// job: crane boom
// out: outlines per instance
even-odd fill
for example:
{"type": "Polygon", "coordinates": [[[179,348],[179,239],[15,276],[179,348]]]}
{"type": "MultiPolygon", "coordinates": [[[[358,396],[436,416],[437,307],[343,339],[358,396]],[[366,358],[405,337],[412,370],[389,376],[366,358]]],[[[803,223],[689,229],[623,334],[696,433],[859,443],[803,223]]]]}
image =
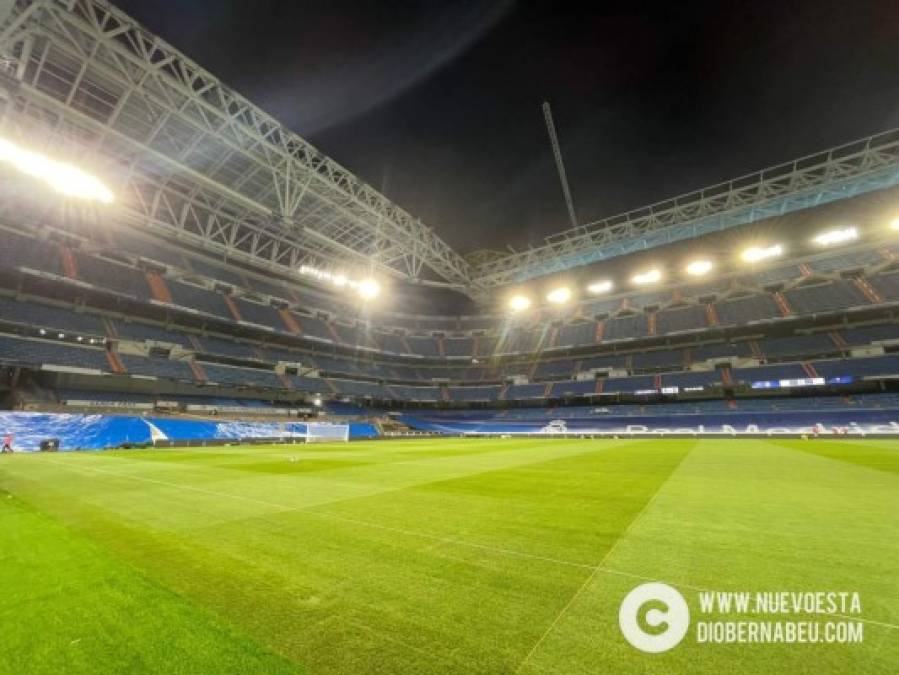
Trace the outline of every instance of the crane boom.
{"type": "Polygon", "coordinates": [[[558,172],[571,226],[575,229],[578,225],[576,215],[565,168],[549,102],[545,101],[542,105],[542,108],[547,129],[550,138],[552,149],[558,172]]]}

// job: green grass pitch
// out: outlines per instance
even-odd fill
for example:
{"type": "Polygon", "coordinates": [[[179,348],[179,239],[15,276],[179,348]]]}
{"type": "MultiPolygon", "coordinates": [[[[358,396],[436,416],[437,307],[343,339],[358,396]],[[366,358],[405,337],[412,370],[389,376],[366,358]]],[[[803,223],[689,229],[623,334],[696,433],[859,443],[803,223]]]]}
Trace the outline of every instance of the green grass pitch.
{"type": "Polygon", "coordinates": [[[427,439],[343,444],[0,456],[0,672],[361,673],[896,673],[899,657],[899,445],[895,441],[468,439],[427,439]],[[618,606],[631,589],[647,580],[663,581],[682,591],[696,617],[695,589],[750,591],[856,590],[861,597],[865,640],[859,644],[697,644],[692,629],[680,645],[662,654],[645,654],[627,644],[618,626],[618,606]]]}

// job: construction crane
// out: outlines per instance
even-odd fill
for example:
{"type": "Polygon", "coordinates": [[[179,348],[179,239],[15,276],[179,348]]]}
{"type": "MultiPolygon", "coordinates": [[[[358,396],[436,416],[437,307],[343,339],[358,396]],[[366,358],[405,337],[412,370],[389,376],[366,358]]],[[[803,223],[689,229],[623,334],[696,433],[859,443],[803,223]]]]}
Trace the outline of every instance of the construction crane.
{"type": "Polygon", "coordinates": [[[549,102],[543,101],[542,108],[547,129],[550,139],[553,153],[562,188],[563,194],[572,228],[576,228],[578,225],[573,202],[555,127],[549,102]]]}

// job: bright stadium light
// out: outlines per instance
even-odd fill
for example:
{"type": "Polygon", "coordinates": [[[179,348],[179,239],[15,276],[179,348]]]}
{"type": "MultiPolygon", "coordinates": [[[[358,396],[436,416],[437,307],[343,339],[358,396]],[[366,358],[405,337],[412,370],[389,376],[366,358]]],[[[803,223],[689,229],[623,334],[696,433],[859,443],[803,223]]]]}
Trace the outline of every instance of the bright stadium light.
{"type": "Polygon", "coordinates": [[[779,244],[775,244],[767,247],[751,247],[743,251],[741,256],[744,262],[754,263],[777,257],[783,254],[783,246],[779,244]]]}
{"type": "Polygon", "coordinates": [[[363,299],[370,300],[376,298],[380,293],[380,285],[374,279],[367,279],[358,283],[357,289],[360,295],[363,299]]]}
{"type": "Polygon", "coordinates": [[[899,231],[899,217],[893,219],[890,223],[890,228],[895,231],[899,231]]]}
{"type": "Polygon", "coordinates": [[[594,282],[587,286],[587,290],[590,294],[597,295],[607,293],[611,291],[613,287],[612,281],[608,280],[594,282]]]}
{"type": "Polygon", "coordinates": [[[686,268],[687,273],[692,276],[702,276],[710,272],[713,268],[713,263],[708,260],[697,260],[688,264],[686,268]]]}
{"type": "Polygon", "coordinates": [[[814,237],[813,242],[818,245],[823,247],[835,245],[857,240],[859,236],[858,230],[855,226],[845,228],[826,231],[814,237]]]}
{"type": "Polygon", "coordinates": [[[655,268],[650,270],[636,274],[632,278],[633,283],[639,285],[644,285],[658,282],[661,278],[661,271],[655,268]]]}
{"type": "Polygon", "coordinates": [[[7,140],[0,138],[0,163],[7,164],[24,174],[42,181],[61,194],[71,197],[91,201],[97,201],[108,204],[113,201],[113,194],[99,179],[72,165],[52,159],[42,154],[25,149],[7,140]]]}
{"type": "Polygon", "coordinates": [[[531,305],[531,300],[527,296],[517,295],[511,298],[509,302],[509,306],[511,310],[517,312],[527,310],[531,305]]]}
{"type": "Polygon", "coordinates": [[[555,304],[562,304],[567,302],[571,297],[571,292],[569,288],[565,287],[560,287],[548,293],[546,297],[548,302],[555,304]]]}

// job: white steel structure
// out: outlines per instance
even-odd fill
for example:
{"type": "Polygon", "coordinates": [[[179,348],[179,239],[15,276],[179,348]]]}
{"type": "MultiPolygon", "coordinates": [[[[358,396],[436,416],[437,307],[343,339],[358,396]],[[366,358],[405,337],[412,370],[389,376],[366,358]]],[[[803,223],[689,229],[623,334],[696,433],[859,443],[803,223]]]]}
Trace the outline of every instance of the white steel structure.
{"type": "Polygon", "coordinates": [[[434,274],[446,283],[468,288],[471,276],[468,264],[430,229],[172,47],[104,0],[0,0],[0,58],[3,64],[0,94],[5,131],[54,147],[67,147],[102,159],[120,203],[116,216],[130,219],[141,228],[196,244],[222,257],[289,272],[304,264],[327,268],[337,260],[348,261],[383,274],[415,280],[434,274]]]}
{"type": "MultiPolygon", "coordinates": [[[[576,227],[547,238],[545,245],[522,252],[478,252],[465,259],[419,221],[105,0],[0,0],[0,135],[86,159],[117,195],[114,204],[100,216],[202,248],[219,257],[290,275],[303,265],[330,270],[339,262],[370,274],[457,288],[475,299],[488,300],[496,289],[541,276],[899,184],[899,131],[885,133],[616,216],[576,227]]],[[[0,216],[47,218],[44,207],[25,204],[24,196],[0,202],[0,216]]]]}

